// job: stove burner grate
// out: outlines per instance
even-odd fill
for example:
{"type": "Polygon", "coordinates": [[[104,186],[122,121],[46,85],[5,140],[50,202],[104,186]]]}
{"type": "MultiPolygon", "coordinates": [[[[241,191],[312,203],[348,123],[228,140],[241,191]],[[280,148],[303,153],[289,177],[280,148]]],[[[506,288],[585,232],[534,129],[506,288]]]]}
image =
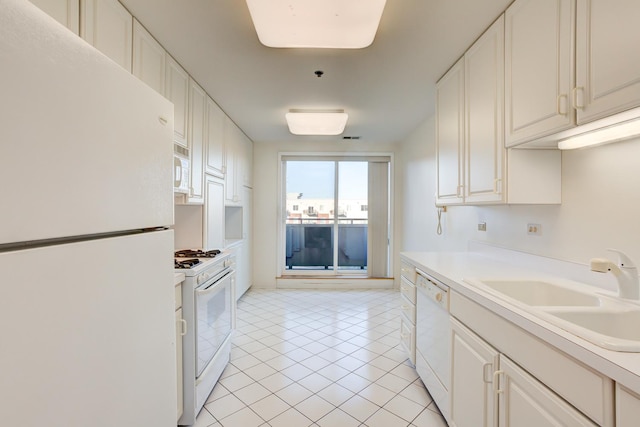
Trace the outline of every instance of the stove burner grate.
{"type": "Polygon", "coordinates": [[[187,257],[208,258],[213,258],[218,255],[221,251],[216,249],[207,251],[197,250],[185,249],[187,250],[180,250],[175,252],[174,257],[187,257]]]}
{"type": "Polygon", "coordinates": [[[196,259],[192,259],[178,260],[174,259],[174,268],[177,269],[189,269],[196,265],[200,264],[201,262],[200,260],[196,259]]]}

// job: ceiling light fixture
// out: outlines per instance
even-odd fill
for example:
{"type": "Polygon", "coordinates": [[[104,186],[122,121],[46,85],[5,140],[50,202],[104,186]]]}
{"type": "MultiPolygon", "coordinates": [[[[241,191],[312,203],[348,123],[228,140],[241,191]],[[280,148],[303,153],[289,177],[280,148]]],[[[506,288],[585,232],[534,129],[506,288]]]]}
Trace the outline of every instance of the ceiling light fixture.
{"type": "Polygon", "coordinates": [[[260,42],[267,47],[282,48],[340,48],[355,49],[368,47],[373,41],[381,19],[386,0],[323,0],[319,1],[301,0],[246,0],[260,42]]]}
{"type": "Polygon", "coordinates": [[[290,132],[295,135],[325,135],[334,136],[343,133],[349,115],[342,110],[304,110],[292,109],[285,115],[290,132]]]}
{"type": "Polygon", "coordinates": [[[558,148],[563,150],[574,149],[611,143],[626,140],[635,137],[640,136],[640,108],[635,108],[616,115],[595,121],[568,131],[566,137],[561,138],[558,144],[558,148]]]}

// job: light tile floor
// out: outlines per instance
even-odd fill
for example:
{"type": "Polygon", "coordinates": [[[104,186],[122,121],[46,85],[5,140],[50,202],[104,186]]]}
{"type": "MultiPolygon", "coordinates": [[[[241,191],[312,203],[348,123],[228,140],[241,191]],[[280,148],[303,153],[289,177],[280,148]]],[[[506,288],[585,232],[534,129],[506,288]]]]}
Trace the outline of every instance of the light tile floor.
{"type": "Polygon", "coordinates": [[[404,426],[427,427],[447,427],[445,422],[399,343],[400,292],[391,290],[249,290],[237,304],[237,329],[234,336],[230,362],[197,418],[196,427],[231,427],[305,427],[309,426],[332,427],[399,427],[404,426]]]}

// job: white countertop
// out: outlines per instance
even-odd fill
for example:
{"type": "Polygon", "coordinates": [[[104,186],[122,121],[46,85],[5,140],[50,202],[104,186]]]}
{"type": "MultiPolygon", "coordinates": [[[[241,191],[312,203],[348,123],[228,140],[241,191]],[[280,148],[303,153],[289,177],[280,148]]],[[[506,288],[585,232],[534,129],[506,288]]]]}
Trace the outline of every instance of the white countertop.
{"type": "Polygon", "coordinates": [[[441,281],[455,291],[467,297],[567,354],[636,392],[640,392],[640,353],[629,353],[613,351],[599,347],[564,330],[528,312],[473,285],[467,283],[462,279],[471,277],[490,278],[550,278],[570,281],[560,271],[556,273],[526,266],[521,263],[512,263],[508,257],[497,257],[493,254],[484,254],[480,252],[402,252],[401,256],[419,269],[441,281]]]}

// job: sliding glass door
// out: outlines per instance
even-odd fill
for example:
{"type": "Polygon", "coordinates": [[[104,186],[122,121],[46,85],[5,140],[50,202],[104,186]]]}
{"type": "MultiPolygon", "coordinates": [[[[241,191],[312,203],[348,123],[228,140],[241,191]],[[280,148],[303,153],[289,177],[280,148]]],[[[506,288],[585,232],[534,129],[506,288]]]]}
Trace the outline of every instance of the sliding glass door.
{"type": "Polygon", "coordinates": [[[324,275],[340,274],[382,277],[388,277],[388,237],[389,223],[388,158],[383,158],[381,162],[372,162],[365,158],[303,158],[286,156],[282,159],[284,228],[282,226],[284,245],[283,274],[324,275]],[[374,230],[370,220],[370,214],[378,220],[374,230]],[[371,212],[370,205],[376,206],[376,212],[371,212]],[[376,182],[376,188],[371,188],[371,182],[376,182]],[[374,267],[370,264],[372,259],[376,259],[374,267]],[[377,243],[372,247],[372,240],[377,243]]]}

